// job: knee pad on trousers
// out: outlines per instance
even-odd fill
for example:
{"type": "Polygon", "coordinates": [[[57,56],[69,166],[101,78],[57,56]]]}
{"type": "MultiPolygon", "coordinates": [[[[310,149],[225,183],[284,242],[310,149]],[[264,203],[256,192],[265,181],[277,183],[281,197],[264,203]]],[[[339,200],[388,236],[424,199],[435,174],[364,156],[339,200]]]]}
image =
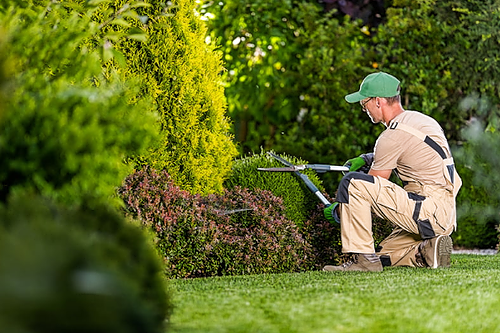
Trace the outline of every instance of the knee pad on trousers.
{"type": "Polygon", "coordinates": [[[375,183],[374,177],[370,175],[360,172],[348,172],[342,179],[339,185],[338,190],[336,201],[340,203],[349,203],[349,194],[348,190],[351,180],[355,179],[356,180],[361,180],[366,181],[371,183],[375,183]]]}

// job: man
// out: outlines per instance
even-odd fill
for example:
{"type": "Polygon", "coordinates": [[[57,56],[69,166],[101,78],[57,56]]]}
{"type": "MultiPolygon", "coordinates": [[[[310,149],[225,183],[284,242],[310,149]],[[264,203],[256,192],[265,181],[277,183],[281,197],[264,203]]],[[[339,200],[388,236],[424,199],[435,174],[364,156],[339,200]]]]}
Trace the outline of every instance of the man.
{"type": "Polygon", "coordinates": [[[341,228],[342,252],[353,254],[353,259],[339,266],[325,266],[323,271],[383,271],[383,266],[440,267],[449,267],[452,242],[450,235],[456,227],[456,216],[455,197],[461,185],[461,180],[455,170],[447,140],[439,124],[432,118],[419,112],[403,110],[400,99],[400,81],[393,76],[383,72],[369,74],[361,83],[359,91],[345,96],[346,101],[350,103],[360,102],[363,111],[367,113],[374,124],[383,123],[387,128],[377,139],[373,153],[365,154],[350,160],[346,163],[352,172],[347,173],[340,182],[337,194],[337,202],[325,209],[325,216],[329,221],[340,220],[341,228]],[[395,227],[393,231],[379,246],[375,253],[372,231],[372,213],[393,223],[395,227]],[[394,170],[403,183],[403,188],[388,180],[394,170]],[[363,167],[367,168],[367,173],[361,172],[363,167]]]}

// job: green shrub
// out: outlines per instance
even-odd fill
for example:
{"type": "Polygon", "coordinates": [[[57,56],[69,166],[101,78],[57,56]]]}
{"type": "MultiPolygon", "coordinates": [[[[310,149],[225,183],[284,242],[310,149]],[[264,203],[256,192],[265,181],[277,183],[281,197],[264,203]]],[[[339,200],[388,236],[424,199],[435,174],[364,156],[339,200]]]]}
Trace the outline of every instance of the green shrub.
{"type": "Polygon", "coordinates": [[[177,187],[165,171],[157,173],[151,170],[144,170],[135,173],[128,177],[119,192],[130,215],[138,218],[156,233],[156,244],[165,259],[167,267],[167,275],[171,277],[200,277],[209,276],[290,272],[310,269],[310,246],[301,236],[295,223],[285,217],[283,204],[281,200],[270,192],[258,189],[251,191],[237,187],[220,194],[212,194],[204,197],[186,192],[177,187]]]}
{"type": "Polygon", "coordinates": [[[133,225],[114,212],[101,208],[92,212],[64,209],[38,197],[22,196],[11,199],[7,207],[0,210],[0,299],[0,331],[5,332],[138,332],[165,333],[165,323],[169,319],[172,309],[159,258],[146,237],[137,226],[133,225]]]}
{"type": "MultiPolygon", "coordinates": [[[[285,207],[285,213],[288,218],[292,220],[300,227],[308,218],[317,205],[318,199],[293,172],[276,172],[258,171],[257,168],[282,167],[286,167],[262,150],[260,154],[254,154],[238,159],[234,162],[232,172],[223,185],[227,188],[233,188],[237,186],[250,189],[261,189],[270,191],[275,195],[283,199],[283,203],[285,207]]],[[[322,184],[315,171],[310,170],[306,170],[302,172],[305,173],[317,188],[324,192],[322,184]]],[[[296,165],[307,164],[307,162],[296,157],[280,154],[279,156],[296,165]]]]}
{"type": "MultiPolygon", "coordinates": [[[[158,170],[166,170],[180,187],[193,193],[210,193],[222,191],[222,183],[231,169],[231,162],[238,153],[229,132],[230,122],[226,115],[227,106],[220,74],[224,70],[221,55],[217,52],[213,43],[205,43],[206,27],[195,11],[197,0],[176,0],[165,2],[148,0],[144,2],[140,1],[109,0],[100,2],[99,9],[93,13],[91,18],[103,26],[100,37],[88,41],[88,47],[104,45],[103,52],[110,44],[121,56],[111,58],[103,65],[108,69],[116,70],[124,79],[139,81],[140,91],[134,98],[138,100],[146,99],[151,102],[146,109],[159,115],[160,133],[160,142],[152,147],[146,152],[135,157],[135,162],[141,165],[147,165],[158,170]],[[121,67],[120,62],[124,62],[127,66],[121,67]],[[125,38],[130,35],[135,38],[125,38]]],[[[81,4],[82,0],[72,0],[81,4]]]]}
{"type": "Polygon", "coordinates": [[[0,201],[5,201],[10,193],[21,191],[35,192],[70,205],[103,203],[112,200],[116,188],[132,168],[123,162],[127,156],[139,153],[154,142],[157,131],[154,115],[143,112],[144,104],[137,103],[131,106],[128,102],[133,94],[132,82],[108,81],[102,75],[99,53],[80,47],[84,40],[98,33],[98,26],[89,20],[88,15],[81,15],[56,2],[46,2],[46,6],[24,3],[25,8],[15,6],[7,8],[0,7],[0,29],[4,32],[2,50],[6,62],[14,65],[2,86],[6,96],[5,109],[0,125],[0,201]]]}

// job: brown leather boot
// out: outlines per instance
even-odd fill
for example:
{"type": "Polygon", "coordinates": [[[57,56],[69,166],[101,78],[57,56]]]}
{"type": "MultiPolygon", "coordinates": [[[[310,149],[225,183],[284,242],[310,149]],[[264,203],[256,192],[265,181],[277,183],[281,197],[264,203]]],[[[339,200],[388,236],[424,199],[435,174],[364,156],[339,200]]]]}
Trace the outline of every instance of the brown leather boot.
{"type": "Polygon", "coordinates": [[[424,240],[419,246],[419,251],[420,253],[416,255],[417,262],[421,262],[422,260],[426,267],[433,268],[446,267],[450,267],[451,263],[451,254],[453,247],[453,245],[451,237],[446,235],[439,235],[439,236],[429,239],[424,240]]]}
{"type": "Polygon", "coordinates": [[[379,258],[374,254],[354,254],[352,260],[349,261],[339,266],[324,266],[323,271],[333,272],[336,271],[354,271],[375,272],[379,272],[383,271],[383,267],[381,262],[379,258]]]}

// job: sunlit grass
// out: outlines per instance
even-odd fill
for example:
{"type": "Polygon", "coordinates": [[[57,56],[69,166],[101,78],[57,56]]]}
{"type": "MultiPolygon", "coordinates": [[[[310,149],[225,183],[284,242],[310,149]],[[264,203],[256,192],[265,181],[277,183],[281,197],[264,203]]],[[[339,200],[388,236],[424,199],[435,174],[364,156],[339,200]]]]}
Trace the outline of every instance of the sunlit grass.
{"type": "Polygon", "coordinates": [[[183,280],[172,280],[176,308],[172,318],[170,332],[350,332],[500,332],[498,314],[500,307],[500,256],[452,255],[452,268],[435,270],[404,268],[387,268],[381,273],[336,273],[314,272],[287,274],[242,276],[183,280]]]}

